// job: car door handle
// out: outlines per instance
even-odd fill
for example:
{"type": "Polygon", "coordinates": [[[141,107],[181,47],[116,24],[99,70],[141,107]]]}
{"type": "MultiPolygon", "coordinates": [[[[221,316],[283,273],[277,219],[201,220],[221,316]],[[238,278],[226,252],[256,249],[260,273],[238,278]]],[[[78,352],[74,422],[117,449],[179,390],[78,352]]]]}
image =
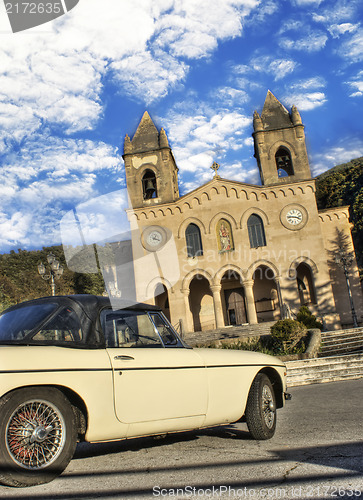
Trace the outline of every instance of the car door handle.
{"type": "Polygon", "coordinates": [[[134,360],[134,357],[126,355],[119,355],[114,357],[114,360],[134,360]]]}

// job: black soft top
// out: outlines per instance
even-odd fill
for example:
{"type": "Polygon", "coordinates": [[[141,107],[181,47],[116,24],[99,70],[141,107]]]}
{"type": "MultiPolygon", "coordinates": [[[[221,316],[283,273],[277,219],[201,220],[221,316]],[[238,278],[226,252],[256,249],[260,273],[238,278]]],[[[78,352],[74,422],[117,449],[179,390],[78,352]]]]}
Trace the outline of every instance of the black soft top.
{"type": "Polygon", "coordinates": [[[32,305],[47,304],[54,304],[58,307],[48,316],[47,321],[57,314],[61,307],[72,307],[80,318],[85,339],[84,347],[91,348],[104,347],[104,340],[99,320],[99,314],[102,309],[109,308],[116,310],[124,309],[144,311],[160,311],[160,307],[141,303],[135,303],[120,299],[113,299],[110,301],[109,297],[91,295],[89,294],[80,294],[76,295],[52,296],[44,297],[23,302],[6,309],[2,314],[10,311],[21,310],[21,308],[32,305]]]}

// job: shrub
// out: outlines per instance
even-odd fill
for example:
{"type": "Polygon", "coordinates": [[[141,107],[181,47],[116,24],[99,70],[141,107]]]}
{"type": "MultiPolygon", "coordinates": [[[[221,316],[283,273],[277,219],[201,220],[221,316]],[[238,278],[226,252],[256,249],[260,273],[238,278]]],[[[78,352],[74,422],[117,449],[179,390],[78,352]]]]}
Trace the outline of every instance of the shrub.
{"type": "Polygon", "coordinates": [[[276,322],[271,328],[271,335],[270,340],[271,348],[277,353],[294,353],[303,352],[305,349],[305,345],[302,338],[306,336],[306,326],[298,321],[290,319],[284,319],[276,322]]]}
{"type": "Polygon", "coordinates": [[[319,322],[316,318],[311,312],[307,306],[302,306],[299,310],[299,311],[296,317],[297,321],[298,321],[304,324],[308,329],[317,328],[321,330],[323,326],[321,322],[319,322]]]}

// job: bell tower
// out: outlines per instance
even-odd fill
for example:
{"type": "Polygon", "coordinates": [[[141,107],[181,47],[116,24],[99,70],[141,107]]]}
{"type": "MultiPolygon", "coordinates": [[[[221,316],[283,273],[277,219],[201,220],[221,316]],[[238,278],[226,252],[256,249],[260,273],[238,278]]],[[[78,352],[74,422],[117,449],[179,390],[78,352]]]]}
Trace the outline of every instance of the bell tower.
{"type": "Polygon", "coordinates": [[[146,110],[131,141],[127,134],[124,141],[124,151],[123,158],[125,163],[127,187],[132,206],[136,208],[158,204],[172,202],[179,198],[178,177],[178,169],[165,132],[163,128],[159,132],[146,110]]]}
{"type": "Polygon", "coordinates": [[[255,110],[253,119],[254,133],[253,131],[255,153],[260,173],[262,185],[281,184],[310,179],[311,175],[307,153],[306,149],[304,127],[299,113],[296,107],[293,106],[290,114],[269,90],[268,91],[261,116],[255,110]]]}

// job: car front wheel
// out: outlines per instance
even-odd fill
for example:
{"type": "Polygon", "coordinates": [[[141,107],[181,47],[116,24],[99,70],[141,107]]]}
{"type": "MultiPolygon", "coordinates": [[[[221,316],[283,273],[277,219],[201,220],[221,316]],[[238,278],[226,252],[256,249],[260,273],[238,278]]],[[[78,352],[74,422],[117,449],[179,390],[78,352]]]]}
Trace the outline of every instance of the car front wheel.
{"type": "Polygon", "coordinates": [[[5,485],[22,487],[47,483],[59,475],[66,467],[74,454],[77,438],[72,407],[64,395],[57,389],[32,387],[17,390],[3,397],[0,401],[0,482],[5,485]]]}
{"type": "Polygon", "coordinates": [[[246,411],[245,415],[248,428],[252,437],[257,440],[264,440],[272,438],[275,432],[276,426],[276,402],[273,388],[269,378],[263,373],[258,373],[251,386],[247,402],[246,411]]]}

